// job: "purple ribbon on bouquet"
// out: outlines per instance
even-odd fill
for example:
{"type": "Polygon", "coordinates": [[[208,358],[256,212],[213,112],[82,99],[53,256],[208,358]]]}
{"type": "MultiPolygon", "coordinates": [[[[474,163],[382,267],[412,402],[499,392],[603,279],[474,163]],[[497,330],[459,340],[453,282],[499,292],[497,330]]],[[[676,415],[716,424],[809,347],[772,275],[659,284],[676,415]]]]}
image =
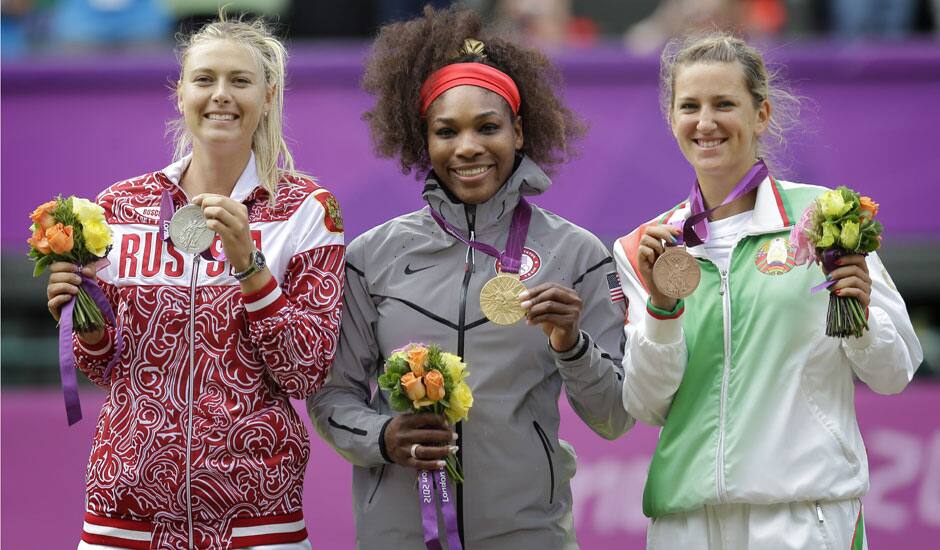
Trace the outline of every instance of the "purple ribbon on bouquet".
{"type": "MultiPolygon", "coordinates": [[[[849,254],[849,252],[836,248],[824,250],[821,256],[820,260],[827,273],[830,273],[840,267],[836,262],[842,257],[849,254]]],[[[827,275],[827,280],[820,284],[815,286],[811,290],[811,294],[814,294],[822,290],[827,289],[836,283],[836,280],[828,279],[827,275]]],[[[863,256],[867,256],[867,254],[862,254],[863,256]]]]}
{"type": "Polygon", "coordinates": [[[521,257],[531,217],[531,207],[524,198],[520,199],[513,213],[506,244],[506,249],[502,252],[490,245],[476,241],[472,241],[463,236],[458,229],[448,222],[434,209],[430,207],[430,212],[433,218],[444,231],[467,245],[473,248],[496,258],[500,260],[500,271],[510,273],[519,273],[521,266],[521,257]]]}
{"type": "Polygon", "coordinates": [[[758,160],[720,204],[708,209],[704,209],[704,201],[698,181],[694,181],[690,194],[690,214],[683,224],[683,234],[678,239],[690,247],[701,245],[708,239],[707,218],[718,208],[734,201],[756,189],[768,174],[768,169],[763,160],[758,160]]]}
{"type": "MultiPolygon", "coordinates": [[[[169,228],[171,220],[175,212],[175,208],[169,190],[163,190],[161,197],[159,227],[161,238],[164,242],[171,243],[172,241],[169,228]]],[[[212,249],[212,244],[210,247],[200,253],[200,256],[207,261],[217,261],[224,262],[226,259],[225,253],[221,251],[217,254],[213,254],[212,249]]]]}
{"type": "MultiPolygon", "coordinates": [[[[82,414],[77,385],[76,367],[72,339],[73,326],[72,319],[73,311],[77,298],[73,297],[60,309],[59,336],[59,354],[60,376],[68,422],[70,426],[82,419],[82,414]]],[[[123,348],[123,338],[110,304],[95,280],[82,274],[82,282],[81,287],[97,305],[105,318],[115,326],[114,352],[104,372],[103,378],[107,378],[110,372],[119,359],[123,348]]]]}
{"type": "Polygon", "coordinates": [[[456,514],[451,491],[450,479],[445,468],[437,471],[421,470],[418,473],[419,499],[421,510],[425,544],[428,550],[442,550],[438,529],[437,507],[435,503],[439,502],[444,524],[449,550],[463,550],[459,535],[456,514]]]}

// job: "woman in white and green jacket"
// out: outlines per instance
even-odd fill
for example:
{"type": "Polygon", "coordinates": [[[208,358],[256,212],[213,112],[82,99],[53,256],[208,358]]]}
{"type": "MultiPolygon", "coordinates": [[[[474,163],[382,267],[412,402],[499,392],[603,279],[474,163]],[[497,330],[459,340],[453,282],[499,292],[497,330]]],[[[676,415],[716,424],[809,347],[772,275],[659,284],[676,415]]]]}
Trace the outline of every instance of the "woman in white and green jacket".
{"type": "Polygon", "coordinates": [[[793,99],[773,89],[760,53],[733,36],[715,35],[668,49],[663,58],[662,82],[665,112],[678,145],[696,173],[699,201],[688,200],[620,239],[613,247],[625,293],[629,300],[623,401],[630,416],[663,428],[650,468],[643,499],[644,513],[653,519],[648,532],[648,548],[771,549],[866,548],[860,498],[869,490],[867,458],[855,416],[853,374],[881,394],[899,393],[910,381],[923,356],[903,302],[876,254],[845,256],[828,277],[836,280],[830,291],[857,298],[868,311],[869,330],[860,338],[832,338],[824,335],[828,296],[809,292],[827,276],[819,266],[795,269],[788,234],[803,210],[825,188],[779,181],[761,169],[762,139],[780,135],[777,98],[793,99]],[[702,243],[687,248],[701,268],[701,284],[684,300],[670,299],[652,281],[651,270],[656,258],[683,233],[683,220],[713,208],[698,236],[702,243]]]}

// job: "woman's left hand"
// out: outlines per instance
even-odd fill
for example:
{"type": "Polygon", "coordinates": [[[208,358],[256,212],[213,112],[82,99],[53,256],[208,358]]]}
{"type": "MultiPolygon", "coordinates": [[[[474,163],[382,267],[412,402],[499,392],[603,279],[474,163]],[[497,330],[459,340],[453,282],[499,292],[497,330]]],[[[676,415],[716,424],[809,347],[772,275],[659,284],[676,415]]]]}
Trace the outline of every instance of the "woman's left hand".
{"type": "Polygon", "coordinates": [[[552,282],[540,284],[520,294],[521,305],[526,311],[527,320],[528,324],[538,324],[549,338],[549,343],[554,350],[560,352],[568,351],[576,345],[579,337],[582,302],[576,291],[561,284],[552,282]]]}
{"type": "Polygon", "coordinates": [[[242,203],[222,195],[205,193],[198,195],[192,199],[192,203],[200,206],[206,219],[208,228],[219,235],[227,261],[236,272],[244,271],[250,266],[251,254],[255,247],[251,237],[248,216],[247,207],[242,203]]]}
{"type": "Polygon", "coordinates": [[[862,306],[867,308],[870,302],[872,282],[869,274],[865,256],[857,254],[843,256],[836,261],[838,267],[827,275],[837,282],[830,287],[830,291],[835,293],[839,296],[856,298],[862,306]]]}

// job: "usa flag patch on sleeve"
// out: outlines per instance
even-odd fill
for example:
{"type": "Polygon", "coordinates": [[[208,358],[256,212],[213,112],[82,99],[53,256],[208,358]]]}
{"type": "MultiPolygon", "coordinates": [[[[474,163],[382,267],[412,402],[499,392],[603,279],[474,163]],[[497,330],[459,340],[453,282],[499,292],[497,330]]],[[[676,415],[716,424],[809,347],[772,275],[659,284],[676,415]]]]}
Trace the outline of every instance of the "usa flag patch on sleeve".
{"type": "Polygon", "coordinates": [[[618,273],[616,271],[607,273],[606,278],[610,296],[612,302],[624,301],[624,296],[620,280],[618,273]]]}

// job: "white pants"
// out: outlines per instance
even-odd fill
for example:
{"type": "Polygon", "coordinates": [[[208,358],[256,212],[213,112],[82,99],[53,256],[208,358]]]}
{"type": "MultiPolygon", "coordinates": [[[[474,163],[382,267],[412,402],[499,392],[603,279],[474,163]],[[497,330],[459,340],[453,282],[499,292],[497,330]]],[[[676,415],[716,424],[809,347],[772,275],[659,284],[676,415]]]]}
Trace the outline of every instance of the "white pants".
{"type": "Polygon", "coordinates": [[[733,504],[710,506],[688,513],[673,514],[654,519],[647,530],[647,550],[867,550],[867,545],[861,513],[861,504],[858,498],[840,501],[791,503],[767,505],[733,504]]]}
{"type": "MultiPolygon", "coordinates": [[[[297,543],[255,546],[244,549],[245,550],[312,550],[312,547],[308,539],[304,541],[297,543]]],[[[122,550],[124,549],[108,546],[90,544],[80,541],[77,550],[122,550]]]]}

